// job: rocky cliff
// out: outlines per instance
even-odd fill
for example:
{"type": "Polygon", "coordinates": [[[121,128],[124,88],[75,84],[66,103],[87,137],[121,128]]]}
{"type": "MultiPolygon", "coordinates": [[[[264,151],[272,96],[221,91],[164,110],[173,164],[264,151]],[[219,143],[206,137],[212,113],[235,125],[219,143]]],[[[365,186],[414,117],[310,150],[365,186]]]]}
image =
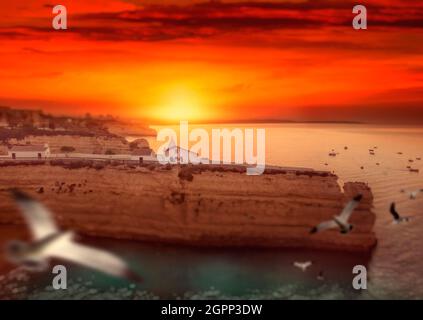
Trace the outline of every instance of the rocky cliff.
{"type": "Polygon", "coordinates": [[[350,251],[369,251],[376,245],[376,239],[372,229],[376,217],[371,211],[373,199],[371,191],[364,183],[345,183],[343,193],[335,175],[294,172],[273,173],[259,176],[248,176],[244,173],[203,170],[194,173],[192,179],[182,179],[179,167],[150,166],[149,168],[121,166],[99,170],[85,169],[70,170],[55,166],[42,165],[35,167],[28,166],[0,167],[0,223],[19,224],[22,220],[6,189],[10,187],[17,187],[29,193],[47,205],[54,213],[60,225],[88,235],[200,246],[243,247],[301,247],[350,251]],[[362,203],[352,216],[353,231],[345,236],[336,230],[310,235],[309,230],[315,225],[340,213],[346,202],[360,192],[364,197],[362,203]]]}
{"type": "Polygon", "coordinates": [[[129,144],[127,143],[125,139],[118,137],[97,136],[97,137],[63,135],[57,136],[39,136],[28,136],[22,139],[13,138],[8,140],[8,143],[13,145],[18,144],[31,144],[35,145],[48,143],[52,153],[61,153],[61,147],[72,147],[76,150],[73,152],[84,153],[104,154],[108,150],[109,150],[116,154],[130,154],[131,152],[129,144]]]}

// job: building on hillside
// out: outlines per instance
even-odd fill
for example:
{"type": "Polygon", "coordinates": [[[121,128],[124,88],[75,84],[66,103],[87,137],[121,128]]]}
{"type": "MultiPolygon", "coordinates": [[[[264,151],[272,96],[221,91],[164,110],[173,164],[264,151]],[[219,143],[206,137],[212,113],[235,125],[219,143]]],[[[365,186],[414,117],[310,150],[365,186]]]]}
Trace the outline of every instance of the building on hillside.
{"type": "Polygon", "coordinates": [[[48,144],[43,144],[45,145],[14,145],[9,148],[8,152],[9,158],[16,159],[44,159],[49,157],[50,155],[50,149],[48,144]]]}
{"type": "Polygon", "coordinates": [[[171,163],[188,163],[193,161],[194,159],[198,161],[199,160],[199,156],[198,154],[186,149],[180,147],[176,145],[176,144],[172,139],[165,150],[164,151],[164,155],[159,156],[162,158],[169,159],[167,160],[171,163]]]}

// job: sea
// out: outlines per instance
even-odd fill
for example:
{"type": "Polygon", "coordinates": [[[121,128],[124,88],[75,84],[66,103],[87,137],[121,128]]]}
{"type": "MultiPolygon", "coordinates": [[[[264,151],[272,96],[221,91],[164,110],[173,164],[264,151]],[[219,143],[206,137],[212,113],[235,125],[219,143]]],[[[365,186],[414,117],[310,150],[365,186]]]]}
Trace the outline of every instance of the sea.
{"type": "MultiPolygon", "coordinates": [[[[302,250],[274,249],[270,250],[256,249],[198,249],[158,245],[127,241],[86,239],[91,243],[122,255],[144,279],[142,283],[136,284],[113,278],[76,266],[70,266],[68,273],[68,290],[54,290],[51,286],[53,275],[49,273],[28,275],[17,269],[3,276],[10,279],[8,288],[0,286],[0,290],[14,290],[18,297],[26,299],[250,299],[423,299],[423,192],[415,200],[410,199],[408,192],[423,188],[423,127],[370,125],[364,124],[282,123],[278,124],[266,124],[194,125],[189,128],[203,128],[208,132],[215,128],[266,129],[266,165],[290,167],[303,167],[332,172],[339,176],[340,184],[350,181],[365,182],[370,186],[374,195],[374,211],[377,216],[374,229],[379,243],[372,253],[364,254],[302,250]],[[364,265],[367,271],[367,289],[355,290],[352,284],[355,274],[351,271],[355,265],[364,265]],[[398,211],[405,216],[413,216],[409,223],[393,224],[389,209],[391,202],[396,202],[398,211]],[[311,261],[312,265],[304,272],[295,267],[293,262],[311,261]],[[407,167],[420,170],[413,173],[407,167]]],[[[153,149],[157,149],[162,143],[149,136],[148,140],[153,149]]],[[[130,136],[129,141],[140,137],[130,136]]],[[[157,131],[164,126],[154,126],[157,131]]]]}

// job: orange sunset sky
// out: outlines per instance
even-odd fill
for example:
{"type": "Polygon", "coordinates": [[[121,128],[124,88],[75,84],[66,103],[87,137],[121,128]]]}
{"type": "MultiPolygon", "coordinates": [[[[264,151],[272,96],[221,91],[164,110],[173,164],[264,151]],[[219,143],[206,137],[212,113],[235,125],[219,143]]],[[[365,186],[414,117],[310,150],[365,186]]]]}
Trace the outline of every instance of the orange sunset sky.
{"type": "Polygon", "coordinates": [[[0,105],[21,108],[36,108],[55,114],[111,114],[156,122],[184,120],[197,121],[260,121],[284,119],[301,120],[319,120],[382,121],[423,119],[423,2],[419,0],[394,1],[390,0],[361,1],[329,0],[267,0],[245,1],[231,0],[213,1],[191,0],[60,0],[0,0],[0,105]],[[352,28],[352,6],[363,3],[368,9],[368,30],[357,31],[352,28]],[[52,6],[64,4],[68,11],[68,31],[55,31],[52,27],[52,6]]]}

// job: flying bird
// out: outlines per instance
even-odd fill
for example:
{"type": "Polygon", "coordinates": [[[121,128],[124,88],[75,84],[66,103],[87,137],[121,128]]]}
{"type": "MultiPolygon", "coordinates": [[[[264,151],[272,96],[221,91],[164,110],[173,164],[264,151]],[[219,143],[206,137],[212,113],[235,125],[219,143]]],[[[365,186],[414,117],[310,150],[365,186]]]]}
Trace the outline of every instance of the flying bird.
{"type": "Polygon", "coordinates": [[[75,234],[71,231],[61,231],[54,222],[51,212],[43,205],[21,191],[14,189],[11,192],[27,223],[34,240],[30,243],[24,243],[20,241],[14,241],[10,242],[7,248],[7,254],[10,261],[32,271],[43,271],[48,267],[50,258],[56,258],[65,260],[117,277],[126,278],[140,283],[141,278],[130,270],[126,262],[117,256],[104,250],[99,249],[74,242],[73,238],[75,234]]]}
{"type": "Polygon", "coordinates": [[[362,199],[362,195],[360,194],[355,197],[349,202],[347,204],[339,215],[330,220],[323,222],[318,225],[310,230],[311,235],[312,234],[325,230],[339,227],[341,233],[345,234],[350,232],[354,228],[348,221],[351,215],[356,208],[359,204],[362,199]]]}
{"type": "Polygon", "coordinates": [[[308,261],[304,262],[294,262],[293,265],[294,266],[300,269],[304,272],[310,267],[312,266],[312,262],[311,261],[308,261]]]}
{"type": "Polygon", "coordinates": [[[390,212],[394,219],[394,223],[399,224],[397,223],[407,222],[411,220],[411,216],[401,217],[399,214],[396,210],[396,206],[395,202],[393,202],[390,207],[390,212]]]}
{"type": "Polygon", "coordinates": [[[415,200],[420,193],[423,192],[423,189],[418,189],[420,190],[416,190],[411,192],[406,192],[405,190],[401,190],[402,193],[407,193],[410,199],[411,200],[415,200]]]}

